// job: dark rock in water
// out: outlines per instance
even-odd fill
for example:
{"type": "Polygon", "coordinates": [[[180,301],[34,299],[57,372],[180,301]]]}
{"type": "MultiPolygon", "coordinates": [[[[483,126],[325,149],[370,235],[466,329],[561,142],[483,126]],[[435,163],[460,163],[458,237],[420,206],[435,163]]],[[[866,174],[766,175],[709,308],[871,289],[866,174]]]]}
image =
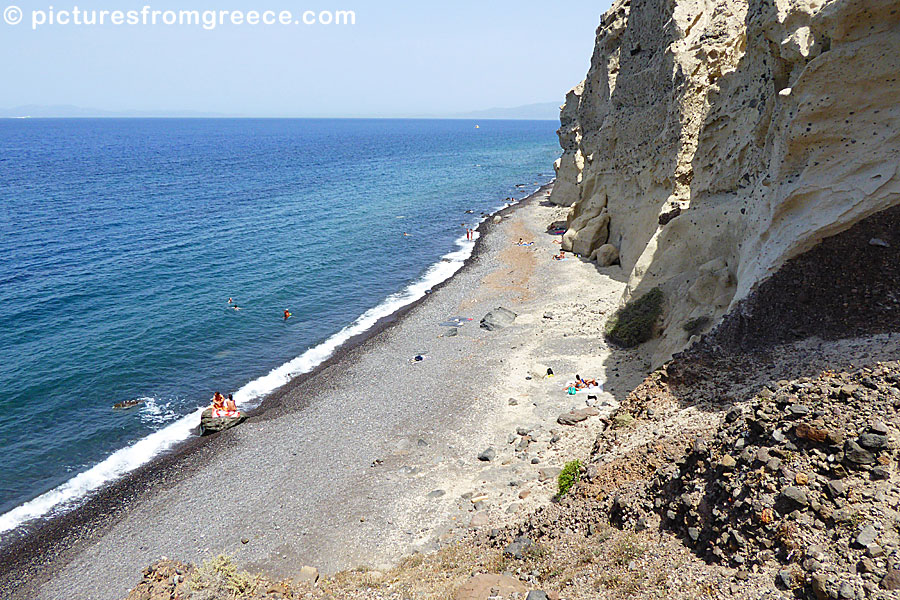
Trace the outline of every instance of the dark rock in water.
{"type": "Polygon", "coordinates": [[[511,325],[517,317],[517,314],[503,307],[498,307],[485,315],[480,322],[481,328],[491,331],[502,329],[511,325]]]}
{"type": "Polygon", "coordinates": [[[532,546],[532,540],[524,536],[520,536],[516,538],[508,545],[504,549],[503,554],[516,559],[523,559],[527,550],[532,546]]]}
{"type": "Polygon", "coordinates": [[[112,408],[118,410],[123,409],[127,409],[132,408],[141,404],[145,401],[143,400],[129,400],[114,404],[112,408]]]}
{"type": "Polygon", "coordinates": [[[247,417],[242,413],[238,413],[237,417],[212,417],[213,408],[209,408],[204,410],[201,416],[200,429],[202,435],[207,435],[228,429],[237,425],[245,421],[247,417]]]}

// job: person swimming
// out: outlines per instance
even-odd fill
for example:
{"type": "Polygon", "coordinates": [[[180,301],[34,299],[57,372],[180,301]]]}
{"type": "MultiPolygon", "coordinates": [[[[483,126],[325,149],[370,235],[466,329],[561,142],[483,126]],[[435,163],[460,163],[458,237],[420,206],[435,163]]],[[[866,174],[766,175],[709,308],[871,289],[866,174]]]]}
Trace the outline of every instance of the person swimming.
{"type": "Polygon", "coordinates": [[[284,320],[287,320],[292,317],[292,313],[287,309],[285,309],[284,312],[284,320]]]}

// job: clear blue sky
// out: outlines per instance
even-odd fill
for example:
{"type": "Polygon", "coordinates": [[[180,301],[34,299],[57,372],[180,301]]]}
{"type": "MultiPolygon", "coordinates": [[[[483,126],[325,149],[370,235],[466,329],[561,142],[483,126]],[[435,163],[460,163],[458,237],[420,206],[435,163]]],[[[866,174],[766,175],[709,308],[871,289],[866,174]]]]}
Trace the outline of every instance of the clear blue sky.
{"type": "Polygon", "coordinates": [[[0,0],[0,10],[15,4],[23,9],[24,21],[14,27],[0,20],[0,108],[22,105],[73,105],[114,111],[129,110],[195,111],[258,116],[392,116],[455,113],[487,108],[563,100],[565,93],[585,76],[593,48],[595,29],[610,0],[559,3],[548,0],[413,1],[385,0],[248,0],[223,2],[115,0],[0,0]],[[149,3],[153,9],[332,10],[355,10],[356,26],[223,26],[211,31],[185,26],[62,26],[31,28],[31,10],[57,9],[139,9],[149,3]]]}

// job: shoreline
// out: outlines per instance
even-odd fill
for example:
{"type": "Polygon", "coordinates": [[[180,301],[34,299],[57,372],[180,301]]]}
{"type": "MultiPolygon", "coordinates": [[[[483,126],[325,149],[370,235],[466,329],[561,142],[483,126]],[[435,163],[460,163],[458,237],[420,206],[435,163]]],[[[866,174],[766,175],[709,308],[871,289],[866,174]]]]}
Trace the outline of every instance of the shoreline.
{"type": "MultiPolygon", "coordinates": [[[[206,465],[210,459],[228,450],[229,443],[238,430],[230,430],[211,437],[192,436],[155,456],[147,462],[94,490],[77,506],[51,518],[43,517],[10,531],[0,548],[0,589],[3,595],[17,593],[20,586],[30,584],[33,574],[41,580],[47,580],[59,562],[66,563],[66,557],[77,552],[96,532],[109,527],[127,517],[128,509],[149,494],[168,489],[182,481],[186,481],[206,465]],[[50,573],[44,572],[48,565],[53,565],[50,573]]],[[[296,390],[315,380],[328,370],[357,359],[356,353],[369,343],[377,343],[376,338],[402,323],[409,314],[472,267],[481,258],[489,234],[494,231],[493,216],[505,217],[549,192],[555,181],[551,181],[523,198],[484,216],[476,229],[479,234],[469,255],[458,270],[432,287],[428,293],[381,318],[366,330],[354,335],[339,345],[330,356],[307,372],[291,378],[288,382],[264,396],[260,404],[247,411],[248,422],[262,423],[305,408],[309,403],[288,405],[287,401],[296,390]]]]}

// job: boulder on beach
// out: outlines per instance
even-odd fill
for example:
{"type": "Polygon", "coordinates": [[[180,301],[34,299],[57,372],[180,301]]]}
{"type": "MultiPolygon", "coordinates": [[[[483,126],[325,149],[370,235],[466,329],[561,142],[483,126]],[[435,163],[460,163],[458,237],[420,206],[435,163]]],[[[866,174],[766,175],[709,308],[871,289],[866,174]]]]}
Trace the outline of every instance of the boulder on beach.
{"type": "Polygon", "coordinates": [[[600,415],[599,410],[593,407],[584,407],[586,408],[576,409],[559,415],[557,422],[562,425],[571,426],[577,425],[579,423],[586,420],[590,417],[600,415]]]}
{"type": "Polygon", "coordinates": [[[237,413],[237,416],[229,417],[213,417],[213,408],[208,408],[201,414],[200,429],[201,435],[207,435],[228,429],[242,423],[247,417],[242,413],[237,413]]]}
{"type": "Polygon", "coordinates": [[[480,327],[492,331],[507,327],[513,323],[517,316],[517,314],[503,307],[498,307],[485,315],[480,322],[480,327]]]}

